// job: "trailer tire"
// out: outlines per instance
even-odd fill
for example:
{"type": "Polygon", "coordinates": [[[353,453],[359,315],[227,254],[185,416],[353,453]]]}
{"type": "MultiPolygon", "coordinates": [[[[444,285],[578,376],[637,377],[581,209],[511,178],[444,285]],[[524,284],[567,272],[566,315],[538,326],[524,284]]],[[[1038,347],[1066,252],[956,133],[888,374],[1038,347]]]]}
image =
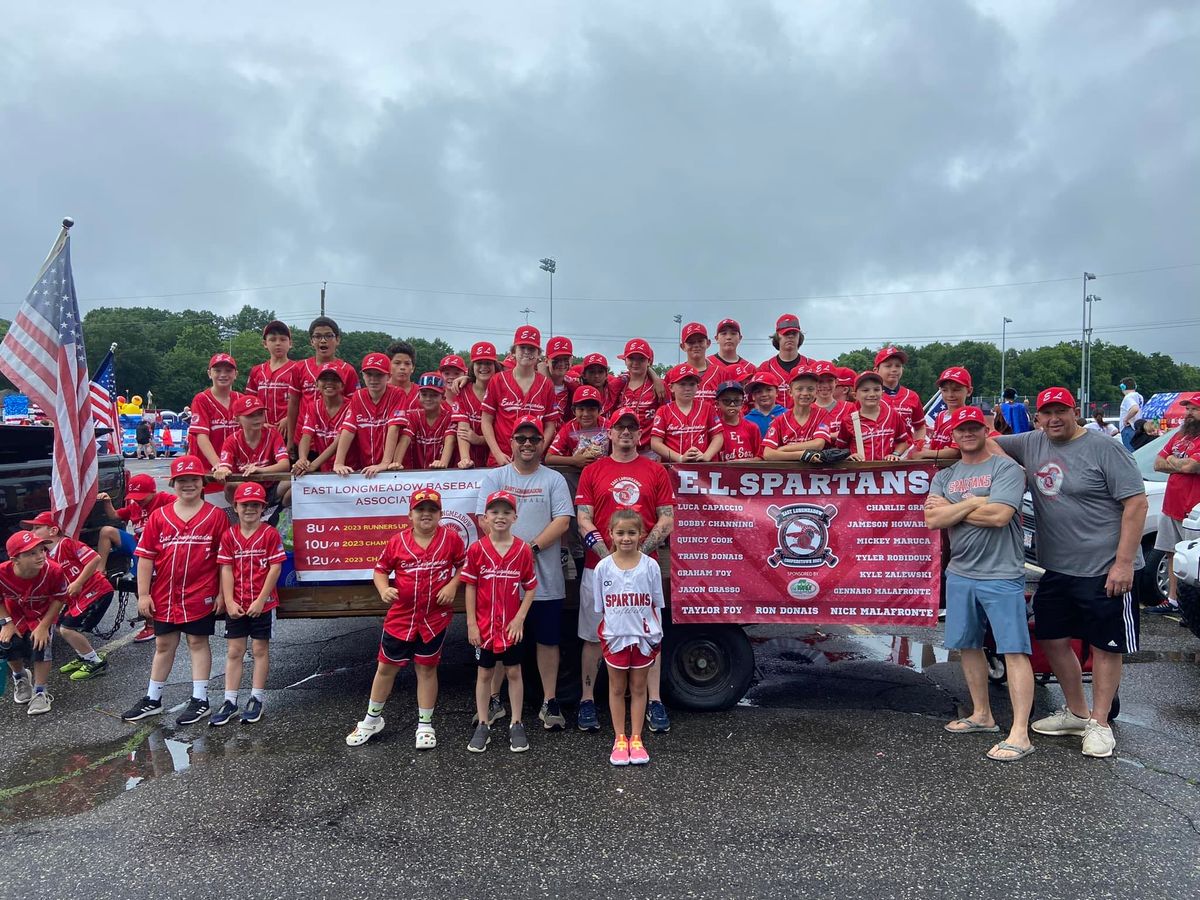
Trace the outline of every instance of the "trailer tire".
{"type": "Polygon", "coordinates": [[[1200,639],[1200,587],[1189,584],[1180,578],[1177,585],[1178,600],[1183,617],[1188,627],[1196,637],[1200,639]]]}
{"type": "Polygon", "coordinates": [[[697,711],[717,711],[731,708],[744,696],[752,681],[755,667],[753,647],[741,626],[713,624],[709,625],[674,625],[666,630],[663,648],[663,687],[669,701],[676,706],[697,711]]]}

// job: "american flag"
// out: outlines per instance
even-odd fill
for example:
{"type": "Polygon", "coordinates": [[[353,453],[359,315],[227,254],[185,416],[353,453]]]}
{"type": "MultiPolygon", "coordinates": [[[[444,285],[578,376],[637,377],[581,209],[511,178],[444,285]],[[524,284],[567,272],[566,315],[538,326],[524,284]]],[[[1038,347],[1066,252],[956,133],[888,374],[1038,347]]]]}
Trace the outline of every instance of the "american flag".
{"type": "Polygon", "coordinates": [[[97,429],[106,427],[112,429],[110,433],[100,437],[99,441],[108,443],[108,452],[115,453],[120,444],[121,434],[118,414],[115,403],[115,350],[118,344],[114,343],[98,367],[96,373],[89,386],[92,413],[97,429]]]}
{"type": "Polygon", "coordinates": [[[0,371],[48,413],[55,425],[51,504],[64,533],[76,538],[95,501],[97,481],[97,450],[81,324],[70,259],[69,220],[64,220],[61,232],[0,347],[0,371]]]}

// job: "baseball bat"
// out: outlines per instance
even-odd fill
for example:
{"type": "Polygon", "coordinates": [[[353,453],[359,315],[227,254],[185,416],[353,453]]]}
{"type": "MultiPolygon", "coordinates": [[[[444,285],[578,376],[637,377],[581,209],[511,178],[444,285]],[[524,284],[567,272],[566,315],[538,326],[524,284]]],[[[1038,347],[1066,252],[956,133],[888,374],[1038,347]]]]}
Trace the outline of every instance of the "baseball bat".
{"type": "Polygon", "coordinates": [[[851,419],[854,432],[857,456],[861,459],[865,459],[865,455],[860,414],[857,410],[851,413],[851,419]]]}

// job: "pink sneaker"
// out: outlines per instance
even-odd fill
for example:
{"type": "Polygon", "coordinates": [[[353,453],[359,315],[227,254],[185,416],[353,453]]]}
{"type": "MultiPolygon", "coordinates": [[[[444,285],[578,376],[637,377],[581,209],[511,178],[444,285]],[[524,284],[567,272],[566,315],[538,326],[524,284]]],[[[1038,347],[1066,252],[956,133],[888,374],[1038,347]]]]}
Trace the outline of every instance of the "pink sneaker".
{"type": "Polygon", "coordinates": [[[634,737],[629,745],[628,758],[629,763],[633,765],[643,765],[648,764],[650,758],[640,738],[634,737]]]}
{"type": "Polygon", "coordinates": [[[630,747],[629,743],[624,735],[618,735],[614,742],[613,748],[610,757],[610,764],[614,766],[626,766],[630,764],[630,747]]]}

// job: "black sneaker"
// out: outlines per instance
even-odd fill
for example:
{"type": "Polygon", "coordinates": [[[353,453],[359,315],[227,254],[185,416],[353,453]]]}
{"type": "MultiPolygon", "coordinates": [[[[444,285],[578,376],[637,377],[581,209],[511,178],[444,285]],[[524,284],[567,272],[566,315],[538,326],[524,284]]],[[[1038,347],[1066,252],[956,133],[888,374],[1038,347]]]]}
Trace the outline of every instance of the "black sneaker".
{"type": "Polygon", "coordinates": [[[490,729],[487,724],[482,722],[477,724],[472,737],[468,745],[469,752],[480,753],[485,752],[490,741],[490,729]]]}
{"type": "Polygon", "coordinates": [[[161,714],[163,710],[163,706],[161,700],[151,700],[149,696],[144,696],[135,706],[123,713],[121,717],[124,721],[131,722],[140,720],[155,715],[161,714]]]}
{"type": "Polygon", "coordinates": [[[545,730],[563,730],[566,726],[566,721],[561,711],[559,702],[554,697],[544,701],[538,716],[542,723],[545,730]]]}
{"type": "MultiPolygon", "coordinates": [[[[487,725],[492,725],[507,715],[507,711],[499,695],[492,695],[489,699],[487,725]]],[[[472,725],[475,726],[479,723],[478,715],[472,716],[472,725]]]]}
{"type": "Polygon", "coordinates": [[[243,723],[251,724],[256,723],[262,718],[263,712],[263,702],[256,698],[252,697],[248,702],[247,706],[241,717],[243,723]]]}
{"type": "Polygon", "coordinates": [[[238,706],[235,701],[225,700],[217,712],[212,715],[209,721],[210,727],[220,727],[225,725],[237,715],[238,711],[238,706]]]}
{"type": "Polygon", "coordinates": [[[672,727],[665,707],[661,700],[649,702],[647,707],[646,720],[649,724],[650,731],[657,733],[668,733],[672,727]]]}
{"type": "Polygon", "coordinates": [[[189,701],[186,708],[176,719],[176,725],[183,726],[193,724],[210,715],[211,709],[207,700],[203,700],[193,697],[189,701]]]}

